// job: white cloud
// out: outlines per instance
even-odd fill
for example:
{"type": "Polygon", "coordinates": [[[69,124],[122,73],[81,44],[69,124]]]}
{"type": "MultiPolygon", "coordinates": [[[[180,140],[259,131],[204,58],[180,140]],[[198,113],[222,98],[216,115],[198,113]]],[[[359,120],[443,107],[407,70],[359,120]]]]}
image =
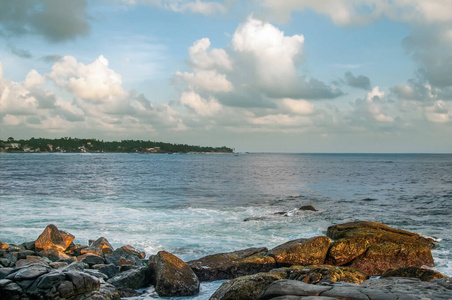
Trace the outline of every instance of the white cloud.
{"type": "Polygon", "coordinates": [[[184,13],[185,12],[190,12],[197,13],[205,15],[213,15],[219,13],[226,13],[226,7],[222,4],[218,2],[211,1],[207,1],[195,0],[196,1],[188,0],[122,0],[123,3],[133,5],[139,4],[150,5],[159,7],[176,12],[184,13]]]}
{"type": "Polygon", "coordinates": [[[425,108],[425,112],[427,120],[434,123],[446,123],[452,120],[452,107],[450,107],[446,102],[439,100],[435,101],[433,105],[425,108]]]}
{"type": "Polygon", "coordinates": [[[298,100],[287,98],[281,100],[281,104],[280,105],[283,109],[288,110],[289,113],[301,115],[308,115],[313,113],[315,108],[314,109],[314,105],[309,102],[305,100],[298,100]]]}
{"type": "Polygon", "coordinates": [[[28,73],[24,82],[24,86],[27,88],[31,88],[31,87],[43,85],[46,79],[35,70],[33,69],[28,73]]]}
{"type": "Polygon", "coordinates": [[[284,36],[284,32],[269,23],[250,17],[245,24],[240,25],[234,34],[232,42],[234,50],[238,52],[250,54],[255,61],[256,74],[261,84],[267,87],[275,87],[292,90],[296,87],[298,80],[298,72],[296,66],[295,60],[301,55],[304,39],[303,35],[284,36]]]}
{"type": "Polygon", "coordinates": [[[198,115],[205,116],[211,116],[217,114],[222,108],[221,104],[214,98],[212,98],[209,100],[204,99],[198,94],[192,91],[187,92],[183,92],[180,99],[181,103],[195,111],[198,115]]]}
{"type": "Polygon", "coordinates": [[[202,39],[195,41],[193,45],[189,49],[189,53],[191,60],[191,62],[196,69],[207,69],[222,68],[228,70],[232,70],[232,64],[230,59],[228,55],[224,49],[218,49],[214,48],[209,52],[207,51],[210,47],[211,44],[209,38],[202,38],[202,39]]]}
{"type": "Polygon", "coordinates": [[[300,0],[281,1],[279,0],[259,0],[262,6],[266,7],[272,14],[277,16],[281,20],[285,20],[289,18],[292,12],[308,9],[312,10],[320,14],[326,15],[332,19],[334,23],[339,25],[362,24],[374,21],[382,17],[386,17],[395,21],[399,21],[413,23],[435,23],[448,22],[452,21],[452,11],[450,1],[442,0],[398,0],[394,1],[388,0],[324,0],[320,1],[300,0]]]}
{"type": "Polygon", "coordinates": [[[216,92],[227,92],[232,91],[233,87],[231,82],[227,80],[225,74],[220,74],[214,70],[209,70],[207,71],[199,71],[195,73],[191,73],[183,72],[185,73],[177,72],[175,75],[181,78],[186,82],[189,87],[193,89],[198,88],[209,91],[216,92]]]}

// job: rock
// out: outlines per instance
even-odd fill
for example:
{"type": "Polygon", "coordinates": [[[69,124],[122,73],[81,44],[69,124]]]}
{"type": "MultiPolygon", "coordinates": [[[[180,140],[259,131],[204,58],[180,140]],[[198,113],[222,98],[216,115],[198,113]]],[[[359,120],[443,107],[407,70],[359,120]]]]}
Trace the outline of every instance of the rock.
{"type": "Polygon", "coordinates": [[[380,275],[387,270],[404,267],[409,267],[434,266],[431,250],[433,239],[424,238],[417,234],[393,228],[380,223],[363,221],[330,226],[326,234],[331,238],[336,239],[330,248],[327,256],[326,263],[334,265],[347,265],[360,270],[370,275],[380,275]]]}
{"type": "Polygon", "coordinates": [[[5,279],[7,275],[8,275],[13,272],[14,269],[12,268],[0,268],[0,280],[5,279]]]}
{"type": "Polygon", "coordinates": [[[81,250],[81,254],[85,254],[89,253],[98,255],[99,256],[104,256],[104,255],[113,253],[113,248],[105,237],[101,237],[95,241],[88,247],[81,250]]]}
{"type": "Polygon", "coordinates": [[[64,267],[68,266],[68,263],[66,262],[52,262],[48,265],[51,267],[55,269],[63,268],[64,267]]]}
{"type": "Polygon", "coordinates": [[[257,299],[264,300],[271,299],[280,296],[292,295],[297,296],[318,296],[322,293],[331,289],[333,287],[325,286],[313,285],[298,281],[290,280],[279,280],[270,284],[260,297],[257,299]]]}
{"type": "Polygon", "coordinates": [[[60,233],[66,245],[66,249],[70,246],[75,238],[75,236],[71,234],[66,231],[60,230],[60,233]]]}
{"type": "Polygon", "coordinates": [[[5,278],[16,281],[17,281],[34,279],[38,277],[51,271],[51,269],[49,266],[42,264],[32,264],[34,265],[30,265],[16,269],[5,278]]]}
{"type": "Polygon", "coordinates": [[[121,299],[121,295],[117,289],[112,285],[108,283],[102,283],[100,286],[99,290],[94,291],[83,295],[78,296],[73,300],[119,300],[121,299]]]}
{"type": "Polygon", "coordinates": [[[144,266],[142,261],[145,257],[145,253],[137,250],[131,246],[127,245],[128,246],[123,246],[115,250],[110,254],[105,255],[105,260],[106,258],[107,263],[113,264],[117,266],[127,265],[131,265],[144,266]]]}
{"type": "Polygon", "coordinates": [[[54,262],[57,261],[75,261],[75,258],[69,256],[63,252],[61,252],[56,249],[48,249],[38,252],[38,253],[40,256],[45,257],[54,262]]]}
{"type": "Polygon", "coordinates": [[[240,277],[224,282],[215,292],[210,298],[210,300],[244,300],[257,299],[260,294],[273,282],[287,277],[287,270],[276,269],[269,272],[251,275],[240,277]]]}
{"type": "Polygon", "coordinates": [[[272,249],[268,254],[274,258],[279,266],[304,265],[324,264],[326,256],[331,243],[330,239],[324,236],[320,236],[308,239],[299,239],[287,242],[272,249]]]}
{"type": "Polygon", "coordinates": [[[172,254],[164,251],[160,251],[155,255],[150,257],[148,263],[149,269],[151,272],[151,282],[154,286],[159,296],[163,297],[178,296],[191,296],[197,294],[199,291],[200,284],[197,277],[188,264],[187,264],[172,254]]]}
{"type": "Polygon", "coordinates": [[[136,291],[137,290],[127,289],[118,289],[119,292],[119,296],[120,294],[121,298],[136,297],[141,295],[143,294],[136,291]]]}
{"type": "Polygon", "coordinates": [[[35,247],[37,251],[45,250],[50,249],[55,249],[59,251],[63,251],[66,250],[67,246],[60,232],[56,226],[52,224],[49,224],[35,242],[35,247]]]}
{"type": "Polygon", "coordinates": [[[81,251],[86,248],[89,248],[85,245],[74,244],[72,243],[65,251],[66,254],[73,256],[78,256],[82,255],[81,251]]]}
{"type": "Polygon", "coordinates": [[[273,213],[275,215],[284,215],[287,213],[284,211],[281,211],[273,213]]]}
{"type": "Polygon", "coordinates": [[[430,269],[411,267],[407,267],[409,268],[401,268],[393,270],[389,270],[385,272],[385,273],[381,275],[381,278],[394,277],[406,277],[417,278],[421,280],[422,281],[430,281],[434,279],[447,278],[447,277],[436,271],[430,270],[430,269]]]}
{"type": "Polygon", "coordinates": [[[77,295],[82,294],[89,293],[93,291],[99,290],[100,286],[100,281],[96,278],[88,274],[76,271],[69,271],[65,272],[66,278],[69,281],[65,281],[58,286],[58,292],[60,293],[60,297],[65,298],[70,298],[77,295]]]}
{"type": "Polygon", "coordinates": [[[250,218],[246,218],[245,217],[244,222],[253,221],[258,221],[265,220],[265,218],[263,217],[248,217],[250,218]]]}
{"type": "Polygon", "coordinates": [[[317,211],[317,209],[316,209],[311,205],[305,205],[307,206],[303,206],[299,208],[299,210],[308,211],[317,211]]]}
{"type": "Polygon", "coordinates": [[[15,265],[16,269],[17,268],[28,265],[37,264],[42,264],[43,262],[40,258],[36,257],[35,258],[23,259],[18,260],[15,265]]]}
{"type": "Polygon", "coordinates": [[[5,299],[20,300],[25,299],[21,296],[23,295],[23,290],[17,283],[7,280],[3,279],[5,280],[0,280],[0,294],[4,300],[5,299]]]}
{"type": "Polygon", "coordinates": [[[107,280],[110,284],[114,285],[117,289],[139,289],[148,286],[150,283],[150,273],[148,267],[141,267],[141,268],[129,270],[118,274],[107,280]]]}
{"type": "Polygon", "coordinates": [[[11,246],[8,244],[0,241],[0,250],[5,250],[9,248],[11,246]]]}
{"type": "Polygon", "coordinates": [[[365,300],[386,300],[437,299],[441,300],[452,299],[452,286],[450,278],[435,279],[430,282],[426,282],[413,278],[390,277],[380,279],[364,281],[361,285],[357,285],[344,282],[325,283],[318,285],[307,284],[303,282],[290,280],[279,280],[271,283],[258,299],[261,300],[274,299],[313,299],[306,297],[320,297],[315,299],[332,299],[365,300]]]}
{"type": "Polygon", "coordinates": [[[86,264],[90,267],[97,264],[104,264],[105,262],[104,258],[98,255],[90,253],[87,253],[77,257],[77,260],[82,262],[86,264]]]}
{"type": "Polygon", "coordinates": [[[272,282],[283,279],[288,279],[302,281],[309,284],[328,283],[339,281],[361,284],[364,280],[369,279],[367,275],[356,270],[346,267],[340,267],[320,265],[320,266],[312,265],[314,266],[295,266],[288,268],[281,268],[272,270],[266,273],[261,273],[245,276],[230,280],[222,284],[218,290],[212,295],[211,299],[220,300],[240,300],[256,299],[272,282]]]}
{"type": "Polygon", "coordinates": [[[27,250],[30,250],[35,251],[35,241],[30,241],[32,242],[25,242],[21,244],[21,248],[22,247],[27,250]]]}
{"type": "Polygon", "coordinates": [[[249,248],[243,250],[225,253],[210,255],[193,261],[187,262],[201,281],[212,281],[226,279],[232,279],[241,276],[255,274],[261,272],[266,272],[277,267],[274,257],[268,256],[268,248],[249,248]]]}
{"type": "MultiPolygon", "coordinates": [[[[118,267],[112,264],[107,264],[109,265],[97,265],[99,266],[97,270],[102,273],[106,275],[110,278],[114,276],[119,273],[118,267]]],[[[93,267],[94,269],[94,266],[93,267]]]]}

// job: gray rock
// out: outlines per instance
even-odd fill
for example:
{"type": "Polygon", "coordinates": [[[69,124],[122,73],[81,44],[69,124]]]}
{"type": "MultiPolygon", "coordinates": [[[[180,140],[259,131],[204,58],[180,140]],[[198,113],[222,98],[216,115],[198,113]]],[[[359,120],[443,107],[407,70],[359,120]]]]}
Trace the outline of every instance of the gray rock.
{"type": "Polygon", "coordinates": [[[280,296],[290,295],[299,296],[317,296],[326,291],[330,290],[333,287],[329,286],[325,286],[313,285],[298,281],[290,280],[279,280],[274,282],[264,291],[262,295],[259,299],[264,300],[271,299],[280,296]]]}
{"type": "Polygon", "coordinates": [[[137,250],[131,246],[127,245],[128,246],[123,246],[115,250],[110,254],[105,255],[105,260],[106,258],[107,263],[117,265],[115,266],[130,265],[143,266],[143,261],[141,260],[145,258],[145,253],[137,250]]]}
{"type": "Polygon", "coordinates": [[[97,264],[104,264],[105,262],[104,258],[101,257],[101,256],[89,253],[83,255],[78,257],[78,260],[90,266],[90,267],[97,264]]]}
{"type": "Polygon", "coordinates": [[[68,280],[59,285],[58,290],[62,298],[69,298],[78,295],[92,292],[93,291],[99,290],[100,286],[100,281],[96,278],[88,274],[76,271],[69,271],[65,273],[66,277],[68,280]]]}
{"type": "Polygon", "coordinates": [[[0,268],[0,280],[3,279],[5,279],[7,275],[8,275],[13,272],[14,269],[12,268],[0,268]]]}
{"type": "Polygon", "coordinates": [[[104,265],[100,266],[97,270],[102,273],[108,276],[108,278],[110,278],[118,274],[119,272],[119,268],[112,264],[107,264],[109,265],[104,265]]]}
{"type": "Polygon", "coordinates": [[[369,300],[366,294],[362,293],[360,289],[355,285],[356,286],[350,286],[350,284],[344,284],[340,283],[342,284],[335,284],[331,289],[321,293],[322,296],[326,296],[335,297],[340,299],[357,300],[369,300]]]}
{"type": "Polygon", "coordinates": [[[2,297],[2,299],[19,300],[25,299],[21,296],[23,296],[23,290],[19,285],[14,282],[10,282],[0,288],[0,294],[2,297]]]}
{"type": "Polygon", "coordinates": [[[51,268],[48,266],[41,264],[32,264],[34,265],[29,265],[21,268],[16,272],[14,272],[10,274],[5,278],[9,279],[13,279],[15,281],[34,279],[46,273],[50,272],[51,268]]]}
{"type": "Polygon", "coordinates": [[[102,283],[100,286],[99,290],[88,293],[75,297],[73,300],[119,300],[122,298],[121,297],[117,289],[112,285],[108,283],[102,283]]]}
{"type": "Polygon", "coordinates": [[[147,267],[141,267],[141,268],[129,270],[118,274],[107,280],[107,282],[113,285],[117,288],[139,289],[149,285],[150,283],[150,276],[149,271],[147,267]]]}

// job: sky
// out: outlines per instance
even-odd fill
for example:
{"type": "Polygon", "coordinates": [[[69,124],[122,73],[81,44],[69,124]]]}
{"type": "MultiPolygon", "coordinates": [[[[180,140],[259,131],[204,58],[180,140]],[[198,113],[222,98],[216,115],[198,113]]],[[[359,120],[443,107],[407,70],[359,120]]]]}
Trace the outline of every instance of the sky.
{"type": "Polygon", "coordinates": [[[240,152],[289,152],[452,153],[452,0],[217,0],[0,0],[0,139],[48,138],[73,137],[109,140],[137,139],[210,146],[229,146],[240,152]]]}

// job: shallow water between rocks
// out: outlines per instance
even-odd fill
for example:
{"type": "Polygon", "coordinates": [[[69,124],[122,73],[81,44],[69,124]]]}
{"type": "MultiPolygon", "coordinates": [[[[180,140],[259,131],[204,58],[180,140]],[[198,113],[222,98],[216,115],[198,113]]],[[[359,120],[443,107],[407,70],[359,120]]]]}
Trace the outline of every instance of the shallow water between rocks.
{"type": "MultiPolygon", "coordinates": [[[[186,261],[215,253],[232,251],[250,247],[273,247],[292,239],[324,235],[329,225],[360,220],[378,221],[397,228],[420,233],[438,240],[437,248],[432,251],[436,265],[434,269],[448,276],[452,275],[452,165],[452,155],[408,154],[199,154],[166,155],[161,154],[0,154],[0,240],[9,244],[35,240],[48,224],[54,224],[60,229],[68,231],[76,236],[76,243],[87,244],[89,239],[96,239],[101,236],[106,237],[115,248],[128,244],[151,255],[161,250],[169,251],[186,261]],[[297,209],[304,205],[313,205],[318,211],[301,211],[297,209]],[[247,217],[258,220],[243,222],[247,217]]],[[[203,283],[199,295],[188,299],[207,299],[222,282],[203,283]]],[[[156,297],[150,288],[146,298],[156,297]]]]}

